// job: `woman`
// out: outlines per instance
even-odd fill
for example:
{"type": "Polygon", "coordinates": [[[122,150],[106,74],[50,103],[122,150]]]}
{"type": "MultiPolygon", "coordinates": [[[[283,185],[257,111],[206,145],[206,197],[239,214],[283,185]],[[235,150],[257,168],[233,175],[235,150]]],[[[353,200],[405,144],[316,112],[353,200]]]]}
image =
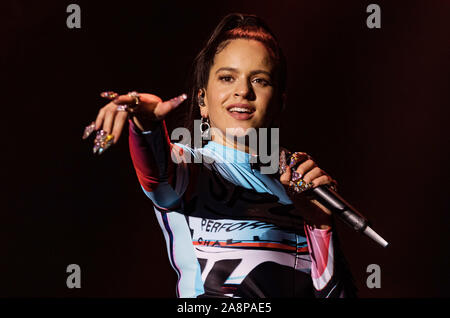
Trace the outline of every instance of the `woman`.
{"type": "Polygon", "coordinates": [[[286,79],[286,66],[282,52],[274,35],[258,17],[232,13],[221,20],[195,61],[190,96],[190,108],[186,125],[192,133],[194,119],[202,118],[201,128],[203,136],[212,131],[211,138],[202,148],[171,142],[163,119],[187,98],[185,94],[164,103],[157,95],[132,93],[120,96],[112,92],[104,92],[102,96],[113,100],[99,111],[96,121],[87,127],[84,137],[98,129],[94,151],[100,153],[118,140],[125,123],[129,121],[129,143],[132,160],[143,191],[153,202],[156,215],[166,240],[170,263],[178,274],[177,297],[346,297],[354,295],[353,283],[340,252],[334,230],[331,212],[302,192],[311,187],[334,183],[333,179],[317,166],[306,153],[297,152],[286,158],[291,153],[282,150],[280,160],[280,171],[272,174],[261,173],[259,164],[252,164],[256,150],[248,143],[236,137],[243,137],[250,129],[277,128],[284,106],[286,79]],[[231,128],[234,135],[225,134],[231,128]]]}

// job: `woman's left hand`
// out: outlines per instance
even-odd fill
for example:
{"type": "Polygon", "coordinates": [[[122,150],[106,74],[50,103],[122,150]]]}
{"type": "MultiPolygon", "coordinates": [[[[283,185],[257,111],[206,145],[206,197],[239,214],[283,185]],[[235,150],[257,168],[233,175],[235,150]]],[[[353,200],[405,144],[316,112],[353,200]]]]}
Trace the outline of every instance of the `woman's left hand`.
{"type": "Polygon", "coordinates": [[[304,219],[307,224],[319,229],[329,229],[332,225],[332,212],[321,204],[318,201],[304,193],[296,193],[293,189],[293,183],[291,180],[297,180],[302,179],[304,183],[303,184],[314,188],[321,185],[331,184],[332,186],[336,186],[337,182],[324,171],[320,169],[310,156],[305,153],[298,152],[290,158],[294,158],[291,162],[287,162],[282,158],[287,154],[283,154],[284,150],[282,150],[280,161],[280,169],[285,172],[281,174],[280,181],[285,187],[289,196],[293,202],[296,208],[304,219]]]}

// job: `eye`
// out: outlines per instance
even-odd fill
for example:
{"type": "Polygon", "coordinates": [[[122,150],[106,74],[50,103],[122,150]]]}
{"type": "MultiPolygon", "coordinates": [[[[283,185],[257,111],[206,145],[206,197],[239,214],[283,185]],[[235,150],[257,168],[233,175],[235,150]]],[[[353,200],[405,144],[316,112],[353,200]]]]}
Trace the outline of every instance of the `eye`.
{"type": "Polygon", "coordinates": [[[227,82],[231,82],[233,80],[232,76],[228,75],[221,75],[223,76],[219,76],[219,80],[222,81],[227,82]]]}
{"type": "Polygon", "coordinates": [[[271,84],[268,80],[261,78],[257,78],[253,80],[253,82],[257,82],[255,83],[262,85],[263,87],[271,85],[271,84]]]}

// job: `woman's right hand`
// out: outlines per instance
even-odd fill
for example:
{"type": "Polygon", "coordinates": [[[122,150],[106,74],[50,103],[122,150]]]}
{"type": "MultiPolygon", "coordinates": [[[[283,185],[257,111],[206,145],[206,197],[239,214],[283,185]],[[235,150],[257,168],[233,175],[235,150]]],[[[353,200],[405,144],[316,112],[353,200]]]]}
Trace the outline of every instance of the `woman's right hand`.
{"type": "Polygon", "coordinates": [[[163,120],[168,114],[185,100],[187,96],[183,94],[170,100],[163,102],[161,98],[152,94],[138,94],[139,98],[139,102],[136,106],[136,98],[129,94],[119,96],[112,92],[101,93],[102,97],[108,98],[112,101],[99,110],[96,120],[91,125],[87,127],[87,131],[82,138],[87,138],[94,130],[99,132],[96,138],[94,149],[94,153],[99,149],[103,149],[98,153],[101,153],[112,144],[116,144],[119,139],[128,117],[128,113],[132,113],[135,125],[142,131],[151,130],[157,121],[163,120]],[[126,106],[126,111],[118,110],[118,106],[126,106]],[[99,136],[100,132],[103,135],[99,136]]]}

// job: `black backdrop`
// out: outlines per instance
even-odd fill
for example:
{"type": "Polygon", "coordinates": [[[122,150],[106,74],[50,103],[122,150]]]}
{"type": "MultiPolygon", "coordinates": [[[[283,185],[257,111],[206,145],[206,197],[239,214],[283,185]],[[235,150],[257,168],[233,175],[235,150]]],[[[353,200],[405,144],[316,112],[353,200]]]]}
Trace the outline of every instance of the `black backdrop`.
{"type": "MultiPolygon", "coordinates": [[[[374,228],[392,244],[386,250],[339,224],[338,232],[362,297],[427,297],[450,296],[449,249],[448,243],[450,227],[448,190],[449,136],[447,132],[449,113],[449,1],[373,1],[381,6],[382,29],[368,29],[365,23],[368,1],[331,1],[163,1],[121,2],[77,1],[81,8],[81,29],[67,29],[66,24],[68,1],[39,2],[3,1],[1,9],[2,117],[2,179],[0,297],[175,297],[176,274],[169,265],[164,241],[149,201],[140,189],[129,155],[126,135],[102,156],[96,157],[91,154],[92,141],[81,141],[82,128],[93,120],[104,101],[98,96],[101,91],[112,89],[124,93],[133,90],[156,93],[165,100],[184,92],[190,63],[211,30],[225,14],[235,11],[260,15],[267,21],[279,38],[288,60],[289,70],[288,107],[282,130],[283,146],[310,153],[340,184],[340,193],[372,221],[374,228]],[[81,265],[82,289],[66,288],[66,266],[73,263],[81,265]],[[366,268],[370,263],[381,266],[381,289],[366,288],[366,268]]],[[[187,108],[182,107],[167,120],[174,127],[174,119],[187,108]]]]}

